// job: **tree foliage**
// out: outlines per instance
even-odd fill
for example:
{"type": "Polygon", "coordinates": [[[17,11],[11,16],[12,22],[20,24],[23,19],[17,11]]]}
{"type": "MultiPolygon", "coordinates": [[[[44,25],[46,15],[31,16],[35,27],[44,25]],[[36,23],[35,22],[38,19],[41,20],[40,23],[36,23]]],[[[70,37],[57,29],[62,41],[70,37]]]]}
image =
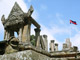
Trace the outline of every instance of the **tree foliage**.
{"type": "Polygon", "coordinates": [[[35,37],[36,36],[32,35],[30,36],[30,40],[33,46],[35,46],[36,42],[35,41],[35,37]]]}

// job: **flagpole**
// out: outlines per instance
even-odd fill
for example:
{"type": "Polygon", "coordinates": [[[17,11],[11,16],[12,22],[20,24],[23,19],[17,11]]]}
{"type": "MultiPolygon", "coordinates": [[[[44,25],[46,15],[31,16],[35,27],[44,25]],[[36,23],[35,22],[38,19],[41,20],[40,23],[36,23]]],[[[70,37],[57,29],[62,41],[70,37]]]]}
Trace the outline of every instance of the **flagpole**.
{"type": "Polygon", "coordinates": [[[77,25],[76,21],[70,20],[70,25],[71,23],[70,28],[70,41],[71,39],[72,31],[73,27],[72,29],[72,24],[77,25]]]}
{"type": "Polygon", "coordinates": [[[72,29],[70,24],[70,26],[70,41],[71,39],[71,31],[72,29]]]}
{"type": "Polygon", "coordinates": [[[70,21],[70,29],[69,27],[70,30],[69,37],[71,40],[71,18],[70,21]]]}

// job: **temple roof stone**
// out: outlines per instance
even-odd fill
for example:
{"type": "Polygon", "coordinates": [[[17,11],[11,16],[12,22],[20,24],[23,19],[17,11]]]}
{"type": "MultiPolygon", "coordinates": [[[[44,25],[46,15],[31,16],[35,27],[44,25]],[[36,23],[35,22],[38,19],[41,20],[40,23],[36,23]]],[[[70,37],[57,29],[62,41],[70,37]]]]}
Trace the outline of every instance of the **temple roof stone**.
{"type": "Polygon", "coordinates": [[[25,15],[23,15],[24,13],[17,3],[16,1],[9,15],[4,24],[4,27],[11,26],[16,24],[20,24],[24,22],[23,20],[24,20],[23,16],[25,15]]]}

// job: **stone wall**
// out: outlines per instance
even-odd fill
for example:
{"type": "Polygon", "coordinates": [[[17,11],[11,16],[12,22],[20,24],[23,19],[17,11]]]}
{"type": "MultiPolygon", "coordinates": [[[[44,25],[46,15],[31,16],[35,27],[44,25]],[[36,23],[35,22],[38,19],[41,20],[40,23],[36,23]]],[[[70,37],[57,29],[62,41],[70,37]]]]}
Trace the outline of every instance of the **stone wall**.
{"type": "MultiPolygon", "coordinates": [[[[47,56],[49,55],[45,54],[32,50],[24,50],[26,51],[22,51],[9,54],[0,55],[0,60],[74,60],[76,59],[74,58],[76,57],[62,57],[64,56],[58,57],[57,55],[57,57],[55,56],[59,53],[56,54],[54,53],[52,54],[51,52],[51,55],[54,55],[52,56],[47,56]]],[[[79,58],[77,59],[75,60],[78,60],[80,60],[79,58]]]]}
{"type": "Polygon", "coordinates": [[[43,55],[32,50],[24,50],[26,51],[16,52],[18,53],[5,54],[0,56],[0,60],[50,60],[50,58],[48,56],[44,55],[43,55]]]}

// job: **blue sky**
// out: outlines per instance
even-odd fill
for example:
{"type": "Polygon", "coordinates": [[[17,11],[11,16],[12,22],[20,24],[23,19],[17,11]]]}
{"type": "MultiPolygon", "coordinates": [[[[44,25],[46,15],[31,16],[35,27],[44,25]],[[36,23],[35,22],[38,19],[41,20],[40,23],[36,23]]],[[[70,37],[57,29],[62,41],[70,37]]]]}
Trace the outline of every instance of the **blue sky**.
{"type": "MultiPolygon", "coordinates": [[[[62,49],[62,44],[65,42],[66,38],[70,38],[72,43],[72,45],[78,46],[80,50],[80,42],[79,44],[80,40],[80,36],[79,38],[80,34],[80,0],[13,0],[15,1],[10,0],[1,0],[0,5],[1,9],[0,7],[0,19],[3,13],[4,14],[5,14],[6,19],[11,9],[14,4],[14,2],[17,1],[19,5],[20,5],[23,10],[23,11],[27,12],[28,8],[29,10],[30,5],[33,5],[34,9],[34,11],[33,15],[32,15],[35,20],[41,25],[41,35],[45,34],[48,35],[48,40],[50,43],[50,40],[55,40],[55,42],[59,44],[59,49],[62,49]],[[69,23],[69,21],[70,19],[77,22],[78,25],[74,25],[69,23]]],[[[3,30],[4,32],[3,27],[0,21],[0,27],[1,25],[0,30],[0,40],[3,40],[3,30]]],[[[34,34],[34,33],[33,29],[36,28],[32,26],[32,31],[31,31],[32,33],[30,34],[34,34]]]]}

